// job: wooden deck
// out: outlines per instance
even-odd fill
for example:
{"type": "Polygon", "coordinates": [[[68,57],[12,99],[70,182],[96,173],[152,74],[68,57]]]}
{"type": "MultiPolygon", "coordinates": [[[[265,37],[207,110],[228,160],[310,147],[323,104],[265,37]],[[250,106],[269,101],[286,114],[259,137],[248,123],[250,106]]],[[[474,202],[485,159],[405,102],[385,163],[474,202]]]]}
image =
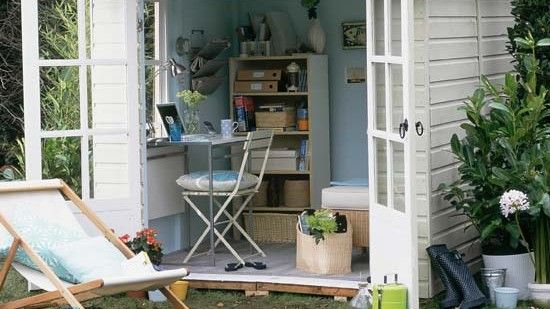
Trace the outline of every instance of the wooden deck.
{"type": "MultiPolygon", "coordinates": [[[[233,256],[226,250],[220,247],[216,252],[216,266],[209,266],[210,257],[203,255],[192,258],[189,263],[185,265],[191,273],[187,278],[192,288],[209,289],[243,290],[250,295],[264,295],[270,292],[284,292],[333,296],[338,297],[351,297],[355,295],[359,282],[365,281],[369,274],[368,254],[355,249],[352,260],[352,272],[345,275],[320,275],[308,273],[295,269],[295,244],[259,244],[268,257],[254,256],[244,260],[251,261],[261,261],[267,263],[267,269],[261,270],[245,267],[234,272],[227,272],[223,269],[227,263],[235,262],[233,256]]],[[[181,251],[169,254],[163,258],[166,268],[180,267],[186,253],[181,251]]],[[[251,253],[250,246],[243,243],[236,243],[234,246],[243,257],[251,253]]]]}

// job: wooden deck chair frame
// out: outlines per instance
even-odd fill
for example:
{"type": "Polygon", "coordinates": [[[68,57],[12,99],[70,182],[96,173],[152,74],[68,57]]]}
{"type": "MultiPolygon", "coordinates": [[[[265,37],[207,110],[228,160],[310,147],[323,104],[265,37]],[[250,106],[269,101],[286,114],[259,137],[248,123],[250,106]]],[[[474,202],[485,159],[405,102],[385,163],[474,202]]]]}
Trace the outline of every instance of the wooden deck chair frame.
{"type": "MultiPolygon", "coordinates": [[[[84,308],[80,302],[103,296],[94,294],[93,291],[102,287],[104,283],[101,279],[66,287],[62,281],[46,263],[33,249],[0,212],[0,224],[11,234],[14,239],[0,272],[0,291],[2,291],[8,272],[14,261],[17,249],[20,247],[54,286],[57,290],[0,304],[0,309],[25,308],[40,308],[68,304],[73,308],[84,308]]],[[[6,183],[0,188],[0,193],[15,192],[26,192],[50,190],[57,189],[73,203],[101,232],[128,260],[135,255],[113,232],[78,196],[64,181],[57,179],[52,180],[6,183]]],[[[188,307],[164,286],[160,291],[164,294],[174,309],[188,309],[188,307]]]]}
{"type": "Polygon", "coordinates": [[[206,196],[210,192],[185,190],[182,194],[185,201],[197,214],[202,221],[206,224],[206,227],[184,259],[183,263],[187,263],[194,255],[199,246],[208,234],[212,228],[217,238],[214,248],[218,246],[221,241],[225,246],[238,261],[244,265],[244,260],[225,238],[225,234],[234,226],[241,234],[262,257],[267,256],[240,224],[237,220],[253,197],[259,190],[265,171],[274,133],[270,130],[248,132],[246,141],[243,147],[243,156],[236,184],[233,190],[229,192],[214,192],[213,200],[218,209],[214,217],[214,225],[221,224],[227,224],[221,233],[214,227],[210,227],[210,221],[202,212],[198,206],[191,200],[190,196],[206,196]],[[259,151],[265,151],[262,164],[258,177],[259,181],[255,186],[249,189],[239,190],[243,175],[251,158],[250,154],[252,150],[259,151]],[[227,209],[236,196],[244,197],[244,199],[235,213],[231,214],[227,209]],[[223,214],[228,220],[221,222],[217,222],[223,214]],[[217,197],[224,197],[225,201],[221,204],[217,197]]]}

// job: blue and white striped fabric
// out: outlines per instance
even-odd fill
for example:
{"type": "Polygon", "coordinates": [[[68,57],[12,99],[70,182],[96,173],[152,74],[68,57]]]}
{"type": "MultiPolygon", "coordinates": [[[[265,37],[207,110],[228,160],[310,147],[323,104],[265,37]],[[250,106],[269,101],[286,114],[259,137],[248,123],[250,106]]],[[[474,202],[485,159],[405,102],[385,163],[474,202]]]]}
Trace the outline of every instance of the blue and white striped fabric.
{"type": "MultiPolygon", "coordinates": [[[[200,171],[184,175],[177,179],[176,183],[188,191],[209,191],[209,176],[208,171],[200,171]]],[[[235,188],[239,174],[235,171],[225,170],[215,170],[213,173],[213,189],[217,192],[226,192],[231,191],[235,188]]],[[[257,176],[249,173],[244,173],[239,188],[240,190],[250,188],[254,186],[258,183],[259,179],[257,176]]]]}

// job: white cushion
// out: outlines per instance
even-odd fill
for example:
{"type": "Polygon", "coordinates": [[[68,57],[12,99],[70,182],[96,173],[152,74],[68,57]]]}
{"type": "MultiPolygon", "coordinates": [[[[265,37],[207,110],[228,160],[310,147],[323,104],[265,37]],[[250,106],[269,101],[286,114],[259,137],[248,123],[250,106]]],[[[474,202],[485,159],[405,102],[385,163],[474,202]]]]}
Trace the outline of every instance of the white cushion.
{"type": "Polygon", "coordinates": [[[322,191],[322,207],[330,209],[339,209],[362,210],[368,210],[369,206],[369,188],[366,186],[334,186],[332,187],[324,188],[322,191]]]}
{"type": "MultiPolygon", "coordinates": [[[[180,178],[176,180],[177,184],[189,191],[209,191],[209,178],[208,171],[201,171],[199,172],[195,172],[181,176],[180,178]]],[[[238,172],[232,171],[217,170],[213,172],[213,190],[217,192],[225,192],[232,191],[236,185],[238,176],[238,172]]],[[[258,183],[259,179],[255,174],[244,173],[240,183],[239,190],[250,188],[254,186],[258,183]]]]}

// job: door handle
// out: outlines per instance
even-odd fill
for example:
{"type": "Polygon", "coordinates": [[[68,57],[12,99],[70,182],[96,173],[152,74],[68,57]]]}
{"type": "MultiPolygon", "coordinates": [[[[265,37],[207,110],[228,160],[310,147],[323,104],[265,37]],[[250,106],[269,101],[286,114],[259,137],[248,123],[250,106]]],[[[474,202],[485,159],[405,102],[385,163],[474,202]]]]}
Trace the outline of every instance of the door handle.
{"type": "Polygon", "coordinates": [[[406,119],[401,123],[399,125],[399,135],[401,139],[404,139],[409,126],[408,124],[408,120],[406,119]]]}
{"type": "Polygon", "coordinates": [[[422,136],[424,132],[424,128],[422,123],[423,122],[419,121],[417,123],[416,121],[415,127],[416,133],[419,135],[417,136],[422,136]]]}

